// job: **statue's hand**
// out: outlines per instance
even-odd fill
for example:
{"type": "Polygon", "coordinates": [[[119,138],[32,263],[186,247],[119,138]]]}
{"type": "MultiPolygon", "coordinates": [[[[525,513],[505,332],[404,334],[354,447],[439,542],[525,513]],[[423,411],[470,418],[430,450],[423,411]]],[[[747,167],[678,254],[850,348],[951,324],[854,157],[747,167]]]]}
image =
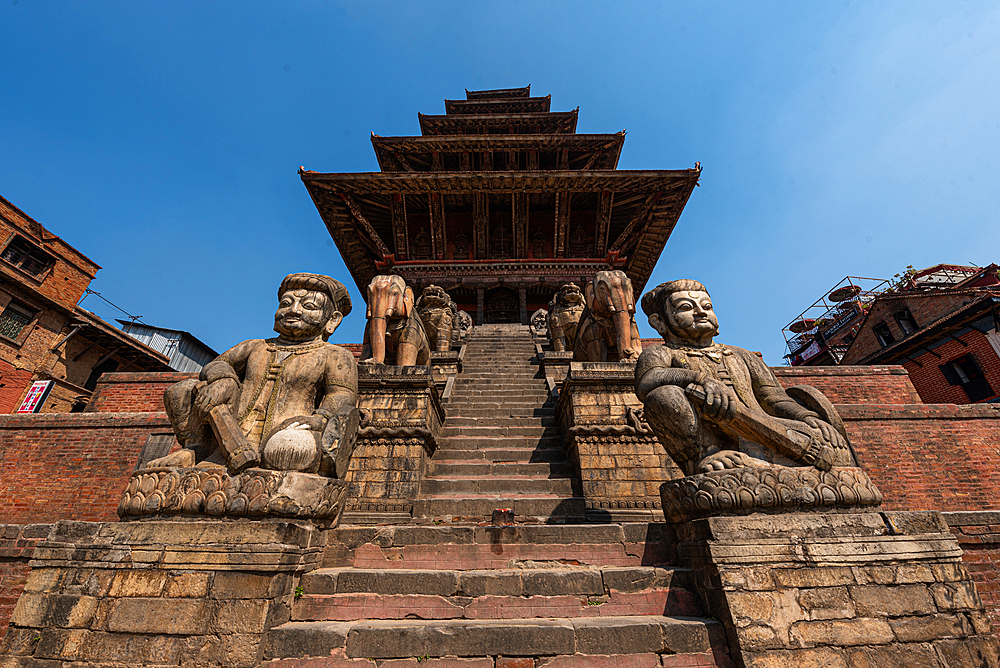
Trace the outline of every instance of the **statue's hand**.
{"type": "Polygon", "coordinates": [[[706,397],[702,400],[700,410],[705,416],[719,423],[725,424],[731,421],[735,415],[735,405],[736,399],[725,385],[712,378],[706,378],[699,384],[692,385],[700,386],[706,397]]]}
{"type": "Polygon", "coordinates": [[[814,417],[808,417],[803,421],[813,428],[819,431],[824,441],[832,446],[836,449],[842,449],[847,448],[847,444],[843,436],[830,424],[814,417]]]}
{"type": "Polygon", "coordinates": [[[320,415],[312,415],[308,416],[298,416],[286,419],[275,428],[271,433],[287,429],[306,429],[314,431],[322,431],[326,424],[326,418],[320,415]]]}
{"type": "Polygon", "coordinates": [[[230,401],[234,392],[238,389],[238,384],[236,380],[231,378],[220,378],[202,387],[198,390],[194,403],[195,410],[201,414],[206,415],[216,406],[224,404],[230,401]]]}
{"type": "Polygon", "coordinates": [[[711,471],[754,466],[766,466],[766,464],[747,455],[741,452],[732,450],[723,450],[707,456],[697,463],[696,470],[697,473],[706,473],[711,471]]]}

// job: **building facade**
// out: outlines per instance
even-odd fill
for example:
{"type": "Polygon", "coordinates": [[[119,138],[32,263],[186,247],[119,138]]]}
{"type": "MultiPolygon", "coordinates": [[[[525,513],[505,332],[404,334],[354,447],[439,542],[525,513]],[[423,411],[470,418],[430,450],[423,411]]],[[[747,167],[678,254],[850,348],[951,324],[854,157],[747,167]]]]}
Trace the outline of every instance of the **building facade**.
{"type": "Polygon", "coordinates": [[[83,410],[101,374],[112,371],[169,371],[167,357],[149,348],[78,305],[100,267],[95,263],[5,199],[0,197],[0,365],[0,413],[25,412],[70,412],[83,410]]]}

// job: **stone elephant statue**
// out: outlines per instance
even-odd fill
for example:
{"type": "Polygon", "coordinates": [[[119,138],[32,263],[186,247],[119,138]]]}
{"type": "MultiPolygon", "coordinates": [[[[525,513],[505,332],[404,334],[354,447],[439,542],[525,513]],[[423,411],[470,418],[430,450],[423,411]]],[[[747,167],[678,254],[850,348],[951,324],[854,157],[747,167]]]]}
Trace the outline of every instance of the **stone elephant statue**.
{"type": "Polygon", "coordinates": [[[574,360],[595,362],[616,361],[635,361],[643,350],[634,316],[635,304],[631,282],[622,270],[599,271],[592,281],[586,285],[584,294],[586,306],[581,317],[574,346],[574,360]]]}
{"type": "Polygon", "coordinates": [[[577,284],[569,283],[562,286],[549,303],[547,322],[548,332],[554,352],[573,351],[579,324],[585,308],[584,297],[577,284]]]}
{"type": "Polygon", "coordinates": [[[422,292],[415,305],[420,318],[423,324],[432,350],[441,352],[450,350],[453,333],[458,323],[458,311],[457,306],[450,296],[442,287],[435,285],[428,285],[422,292]]]}
{"type": "Polygon", "coordinates": [[[413,292],[399,275],[379,275],[372,279],[367,288],[367,322],[364,334],[361,357],[363,363],[392,364],[402,366],[425,365],[429,363],[430,355],[429,341],[420,318],[415,308],[413,292]]]}

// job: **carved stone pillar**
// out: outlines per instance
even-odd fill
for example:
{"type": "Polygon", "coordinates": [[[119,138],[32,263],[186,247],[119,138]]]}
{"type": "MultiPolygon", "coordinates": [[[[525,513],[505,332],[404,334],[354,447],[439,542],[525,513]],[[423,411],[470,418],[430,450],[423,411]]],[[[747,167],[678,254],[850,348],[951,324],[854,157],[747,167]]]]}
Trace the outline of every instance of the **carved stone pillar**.
{"type": "Polygon", "coordinates": [[[477,296],[477,308],[476,325],[482,325],[484,322],[484,312],[485,288],[478,288],[476,292],[477,296]]]}
{"type": "Polygon", "coordinates": [[[527,297],[526,293],[527,291],[525,287],[518,288],[519,302],[519,312],[520,322],[523,326],[529,324],[527,309],[527,297]]]}

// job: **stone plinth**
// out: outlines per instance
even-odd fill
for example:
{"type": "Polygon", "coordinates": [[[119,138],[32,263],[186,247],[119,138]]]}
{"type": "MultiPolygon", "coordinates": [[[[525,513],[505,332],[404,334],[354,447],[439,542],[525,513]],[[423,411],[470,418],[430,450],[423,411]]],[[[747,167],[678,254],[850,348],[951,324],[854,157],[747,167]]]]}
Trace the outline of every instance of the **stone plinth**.
{"type": "Polygon", "coordinates": [[[732,652],[747,668],[781,666],[820,666],[836,668],[859,666],[922,666],[942,668],[998,666],[998,646],[979,595],[961,559],[961,550],[938,512],[871,512],[867,513],[796,513],[705,518],[677,525],[681,563],[693,569],[706,608],[726,626],[732,652]]]}
{"type": "Polygon", "coordinates": [[[367,364],[359,364],[359,408],[362,412],[362,421],[354,454],[345,479],[350,483],[345,520],[354,523],[382,522],[409,519],[427,459],[433,454],[444,417],[444,412],[430,366],[407,367],[367,364]]]}
{"type": "Polygon", "coordinates": [[[571,362],[555,411],[565,435],[566,447],[572,461],[579,465],[588,518],[593,521],[655,521],[662,518],[659,487],[662,483],[683,476],[642,418],[642,404],[634,394],[634,363],[605,363],[571,362]]]}
{"type": "Polygon", "coordinates": [[[325,540],[323,532],[309,524],[274,521],[200,519],[196,521],[149,521],[118,523],[58,522],[36,549],[27,580],[0,650],[3,665],[87,665],[211,665],[245,667],[259,665],[264,634],[272,627],[288,621],[300,574],[318,567],[325,540]]]}
{"type": "Polygon", "coordinates": [[[124,519],[151,516],[173,515],[245,517],[278,517],[302,519],[325,520],[335,525],[343,509],[348,482],[307,473],[251,469],[230,477],[224,469],[188,468],[155,468],[137,471],[133,474],[119,504],[118,515],[124,519]]]}

